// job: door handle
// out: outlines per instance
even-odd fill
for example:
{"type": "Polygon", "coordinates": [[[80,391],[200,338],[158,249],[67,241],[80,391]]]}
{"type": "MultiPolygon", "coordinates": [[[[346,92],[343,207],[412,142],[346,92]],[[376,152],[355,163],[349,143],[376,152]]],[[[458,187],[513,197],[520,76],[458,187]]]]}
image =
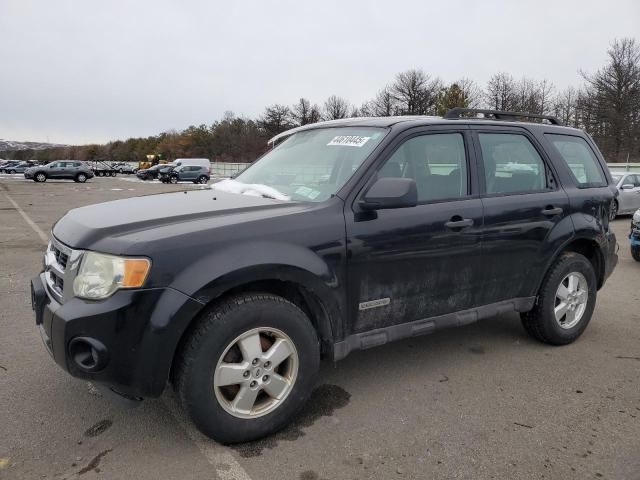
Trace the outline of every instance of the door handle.
{"type": "Polygon", "coordinates": [[[558,207],[559,208],[554,208],[550,206],[543,209],[541,213],[546,216],[552,216],[559,215],[563,213],[563,209],[558,207]]]}
{"type": "Polygon", "coordinates": [[[472,226],[474,223],[473,219],[464,219],[458,216],[454,216],[450,221],[445,222],[445,227],[452,229],[460,229],[472,226]]]}

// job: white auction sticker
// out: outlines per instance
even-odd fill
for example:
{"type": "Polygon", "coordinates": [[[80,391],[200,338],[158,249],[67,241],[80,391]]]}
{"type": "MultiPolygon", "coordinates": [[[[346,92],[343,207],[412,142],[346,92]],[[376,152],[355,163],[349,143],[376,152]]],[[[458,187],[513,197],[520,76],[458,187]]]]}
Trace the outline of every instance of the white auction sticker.
{"type": "Polygon", "coordinates": [[[326,146],[346,146],[361,147],[372,137],[367,137],[355,135],[345,135],[341,136],[335,136],[326,146]]]}

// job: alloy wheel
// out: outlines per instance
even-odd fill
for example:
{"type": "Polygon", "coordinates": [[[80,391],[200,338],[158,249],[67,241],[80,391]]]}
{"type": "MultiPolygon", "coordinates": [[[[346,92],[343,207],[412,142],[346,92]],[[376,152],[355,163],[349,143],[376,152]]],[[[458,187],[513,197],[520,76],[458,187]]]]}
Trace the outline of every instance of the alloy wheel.
{"type": "Polygon", "coordinates": [[[297,351],[291,339],[282,331],[267,326],[247,331],[232,341],[223,352],[217,364],[214,374],[213,383],[216,399],[226,412],[238,418],[255,418],[268,414],[281,405],[290,393],[297,378],[299,362],[297,351]]]}
{"type": "Polygon", "coordinates": [[[588,300],[588,284],[586,279],[582,273],[576,272],[571,272],[560,283],[556,292],[555,304],[554,309],[555,318],[560,327],[564,329],[570,329],[576,326],[580,321],[586,309],[588,300]]]}

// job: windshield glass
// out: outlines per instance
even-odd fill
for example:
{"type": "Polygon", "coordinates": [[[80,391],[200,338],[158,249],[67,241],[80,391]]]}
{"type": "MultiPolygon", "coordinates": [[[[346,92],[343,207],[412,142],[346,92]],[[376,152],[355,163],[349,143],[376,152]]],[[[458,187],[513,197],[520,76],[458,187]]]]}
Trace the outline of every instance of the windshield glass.
{"type": "MultiPolygon", "coordinates": [[[[275,198],[317,202],[323,201],[331,197],[343,186],[365,159],[380,142],[386,134],[386,129],[369,127],[342,127],[338,128],[322,128],[299,132],[292,135],[235,178],[230,190],[240,193],[249,193],[241,188],[242,184],[252,186],[251,193],[275,198]]],[[[213,186],[214,189],[227,189],[222,182],[213,186]]]]}

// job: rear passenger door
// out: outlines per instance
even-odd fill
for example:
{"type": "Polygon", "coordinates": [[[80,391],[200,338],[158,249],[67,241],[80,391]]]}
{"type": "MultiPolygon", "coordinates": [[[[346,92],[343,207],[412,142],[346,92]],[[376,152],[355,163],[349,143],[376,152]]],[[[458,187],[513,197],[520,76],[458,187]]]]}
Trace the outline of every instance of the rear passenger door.
{"type": "Polygon", "coordinates": [[[479,159],[481,194],[484,209],[483,246],[483,303],[488,304],[510,299],[530,297],[534,295],[543,272],[559,244],[570,237],[573,232],[569,218],[569,205],[567,193],[561,188],[551,164],[537,140],[526,129],[496,127],[477,128],[474,132],[474,141],[479,159]]]}

